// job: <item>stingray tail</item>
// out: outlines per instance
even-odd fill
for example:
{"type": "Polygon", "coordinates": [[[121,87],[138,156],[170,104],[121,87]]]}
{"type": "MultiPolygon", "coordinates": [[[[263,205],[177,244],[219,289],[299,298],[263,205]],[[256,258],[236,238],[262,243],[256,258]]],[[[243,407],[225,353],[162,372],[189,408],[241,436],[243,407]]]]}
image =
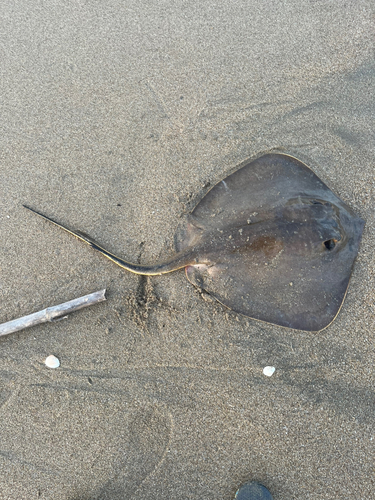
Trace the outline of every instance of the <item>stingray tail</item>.
{"type": "Polygon", "coordinates": [[[193,263],[191,257],[191,252],[183,252],[179,253],[172,258],[164,262],[151,266],[135,264],[127,262],[111,253],[100,246],[89,236],[79,231],[74,231],[66,227],[43,214],[25,205],[22,206],[53,224],[74,236],[87,244],[92,248],[100,253],[121,267],[136,274],[145,275],[161,275],[184,267],[193,263]]]}

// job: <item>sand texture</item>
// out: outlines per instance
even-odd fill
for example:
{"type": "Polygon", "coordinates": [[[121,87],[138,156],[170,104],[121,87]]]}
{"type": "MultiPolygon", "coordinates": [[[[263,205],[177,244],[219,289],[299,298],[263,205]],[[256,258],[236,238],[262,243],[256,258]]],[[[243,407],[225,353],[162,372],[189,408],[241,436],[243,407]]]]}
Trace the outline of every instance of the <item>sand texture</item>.
{"type": "Polygon", "coordinates": [[[374,452],[375,228],[375,8],[373,0],[268,0],[171,1],[95,0],[1,0],[0,15],[0,323],[107,287],[107,301],[54,323],[37,326],[0,339],[0,500],[232,500],[240,483],[253,479],[264,482],[276,500],[375,499],[374,452]],[[109,250],[129,260],[147,264],[173,254],[175,229],[208,190],[246,159],[270,151],[286,152],[303,161],[367,223],[345,303],[335,323],[319,334],[296,331],[258,322],[235,314],[192,286],[182,271],[146,278],[124,271],[81,242],[22,208],[24,203],[73,228],[84,231],[109,250]],[[45,367],[44,359],[54,354],[62,363],[56,370],[45,367]],[[262,374],[265,365],[277,368],[271,378],[262,374]]]}

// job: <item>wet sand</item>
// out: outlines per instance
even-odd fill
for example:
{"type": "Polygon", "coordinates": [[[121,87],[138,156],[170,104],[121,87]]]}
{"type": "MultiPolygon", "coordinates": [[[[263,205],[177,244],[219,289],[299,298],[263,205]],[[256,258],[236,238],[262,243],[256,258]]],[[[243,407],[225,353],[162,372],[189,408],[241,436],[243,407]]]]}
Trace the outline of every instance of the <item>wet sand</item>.
{"type": "Polygon", "coordinates": [[[231,500],[241,482],[254,479],[264,482],[277,500],[370,499],[374,493],[374,290],[375,116],[374,9],[372,1],[326,2],[319,1],[187,2],[50,2],[6,0],[0,5],[0,110],[0,323],[107,287],[107,301],[55,323],[43,325],[0,339],[0,497],[8,500],[33,499],[75,500],[128,499],[231,500]],[[124,271],[72,237],[24,210],[24,203],[73,228],[83,230],[110,251],[130,260],[148,264],[173,254],[175,228],[209,188],[247,158],[271,151],[287,152],[303,161],[367,223],[346,300],[337,319],[328,329],[316,334],[285,329],[236,315],[190,285],[182,271],[147,279],[124,271]],[[58,357],[62,365],[53,371],[43,364],[50,353],[58,357]],[[277,368],[272,378],[264,377],[262,370],[267,365],[277,368]]]}

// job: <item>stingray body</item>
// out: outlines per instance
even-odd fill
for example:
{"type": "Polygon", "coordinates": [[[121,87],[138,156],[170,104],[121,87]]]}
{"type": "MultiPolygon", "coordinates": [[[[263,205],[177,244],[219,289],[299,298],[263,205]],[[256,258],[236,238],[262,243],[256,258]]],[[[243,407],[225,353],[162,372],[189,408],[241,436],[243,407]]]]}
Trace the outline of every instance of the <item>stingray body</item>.
{"type": "Polygon", "coordinates": [[[191,283],[209,293],[224,305],[237,312],[255,319],[295,329],[318,331],[329,325],[337,315],[344,299],[361,238],[364,222],[340,199],[304,164],[291,156],[280,154],[267,154],[255,160],[246,162],[236,171],[214,186],[198,204],[189,216],[177,240],[177,253],[167,261],[151,266],[132,264],[108,252],[83,233],[72,231],[36,211],[40,215],[84,241],[120,266],[134,273],[146,275],[163,274],[185,267],[187,277],[191,283]]]}

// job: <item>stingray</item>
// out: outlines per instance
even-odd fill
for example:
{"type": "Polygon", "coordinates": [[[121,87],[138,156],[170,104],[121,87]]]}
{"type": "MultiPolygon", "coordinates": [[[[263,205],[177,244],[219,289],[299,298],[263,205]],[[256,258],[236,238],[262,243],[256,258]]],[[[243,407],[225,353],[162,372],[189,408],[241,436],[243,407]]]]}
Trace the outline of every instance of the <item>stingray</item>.
{"type": "Polygon", "coordinates": [[[61,228],[80,239],[124,269],[140,275],[158,275],[184,268],[188,279],[195,286],[204,290],[233,311],[257,320],[299,330],[320,331],[329,325],[337,316],[345,297],[365,222],[359,217],[318,178],[310,168],[294,157],[282,154],[267,154],[256,159],[245,162],[236,171],[214,186],[187,217],[183,227],[178,233],[175,255],[163,262],[152,265],[132,264],[107,251],[83,233],[69,229],[42,214],[26,207],[61,228]]]}

